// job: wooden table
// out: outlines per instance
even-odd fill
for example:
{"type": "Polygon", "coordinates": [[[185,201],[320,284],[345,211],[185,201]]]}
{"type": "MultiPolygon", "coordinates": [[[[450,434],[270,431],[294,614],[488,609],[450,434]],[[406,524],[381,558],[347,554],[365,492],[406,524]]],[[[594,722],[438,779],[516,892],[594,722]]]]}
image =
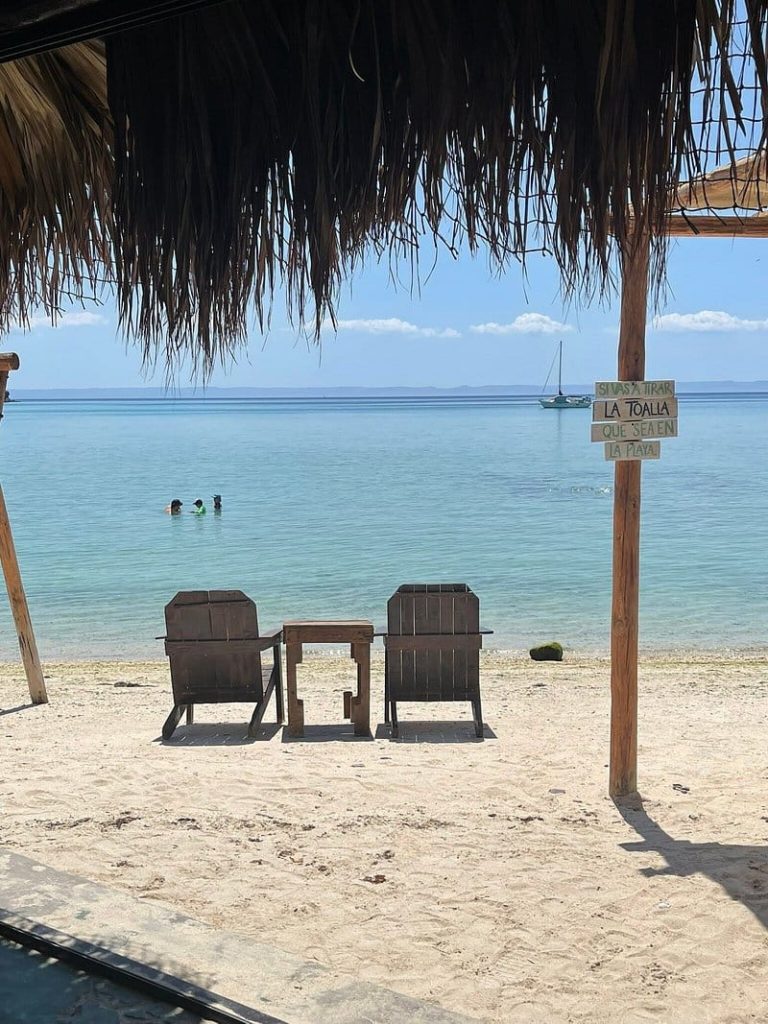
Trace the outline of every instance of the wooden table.
{"type": "Polygon", "coordinates": [[[283,639],[286,650],[286,673],[288,724],[288,733],[293,736],[304,736],[304,702],[297,697],[297,665],[303,661],[303,643],[331,643],[350,644],[350,656],[357,664],[357,693],[344,692],[344,717],[353,721],[355,735],[370,735],[370,651],[373,640],[373,624],[366,620],[326,621],[297,621],[285,622],[283,626],[283,639]]]}

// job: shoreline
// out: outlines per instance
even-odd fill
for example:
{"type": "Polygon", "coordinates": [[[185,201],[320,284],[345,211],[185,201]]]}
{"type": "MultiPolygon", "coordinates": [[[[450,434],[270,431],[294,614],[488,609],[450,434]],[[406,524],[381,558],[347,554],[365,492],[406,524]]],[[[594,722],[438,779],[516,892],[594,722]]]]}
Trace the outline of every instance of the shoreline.
{"type": "MultiPolygon", "coordinates": [[[[641,667],[667,662],[688,665],[703,664],[768,662],[768,642],[763,646],[741,648],[724,646],[704,649],[678,648],[640,649],[638,659],[641,667]]],[[[481,650],[481,666],[497,667],[497,662],[507,668],[516,670],[548,664],[562,668],[610,665],[610,652],[600,650],[566,651],[563,662],[535,663],[526,649],[502,649],[490,648],[481,650]]],[[[168,667],[168,660],[165,656],[145,657],[138,655],[107,657],[87,656],[41,658],[44,670],[101,665],[105,666],[168,667]]],[[[314,647],[307,643],[304,651],[323,663],[346,658],[348,653],[345,648],[323,645],[314,647]]],[[[0,657],[0,684],[4,675],[15,666],[21,667],[20,657],[0,657]]],[[[384,666],[384,651],[375,645],[371,653],[371,666],[384,666]]]]}

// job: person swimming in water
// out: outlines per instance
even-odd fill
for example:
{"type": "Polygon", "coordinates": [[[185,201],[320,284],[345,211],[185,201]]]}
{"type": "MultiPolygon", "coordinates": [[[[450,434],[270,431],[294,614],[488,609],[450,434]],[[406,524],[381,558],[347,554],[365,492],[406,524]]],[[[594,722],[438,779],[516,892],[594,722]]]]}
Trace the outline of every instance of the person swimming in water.
{"type": "Polygon", "coordinates": [[[199,515],[204,515],[208,512],[202,500],[198,498],[194,503],[194,509],[192,514],[199,515]]]}
{"type": "Polygon", "coordinates": [[[177,515],[181,514],[183,502],[179,499],[173,499],[167,507],[163,510],[170,515],[177,515]]]}
{"type": "Polygon", "coordinates": [[[213,506],[214,512],[222,512],[222,500],[221,495],[213,495],[213,506]]]}

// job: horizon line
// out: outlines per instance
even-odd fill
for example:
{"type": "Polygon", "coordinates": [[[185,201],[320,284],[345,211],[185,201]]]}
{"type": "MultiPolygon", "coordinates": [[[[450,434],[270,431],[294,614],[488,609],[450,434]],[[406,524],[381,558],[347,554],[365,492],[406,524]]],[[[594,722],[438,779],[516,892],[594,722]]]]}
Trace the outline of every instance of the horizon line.
{"type": "MultiPolygon", "coordinates": [[[[494,392],[499,395],[505,392],[513,392],[521,397],[527,396],[536,397],[544,393],[539,384],[520,383],[514,384],[459,385],[447,386],[423,385],[358,385],[296,386],[285,385],[273,386],[243,385],[221,386],[197,386],[192,384],[167,388],[159,385],[139,386],[41,387],[8,387],[9,395],[62,394],[117,393],[135,395],[139,397],[143,394],[172,399],[181,395],[204,399],[213,393],[296,394],[308,394],[319,395],[332,393],[383,394],[398,392],[424,392],[442,394],[494,392]]],[[[745,381],[729,379],[714,380],[679,380],[675,382],[678,387],[694,387],[715,390],[717,386],[757,388],[761,390],[768,388],[768,378],[745,381]]],[[[594,389],[594,384],[580,384],[566,383],[563,388],[588,392],[594,389]]]]}

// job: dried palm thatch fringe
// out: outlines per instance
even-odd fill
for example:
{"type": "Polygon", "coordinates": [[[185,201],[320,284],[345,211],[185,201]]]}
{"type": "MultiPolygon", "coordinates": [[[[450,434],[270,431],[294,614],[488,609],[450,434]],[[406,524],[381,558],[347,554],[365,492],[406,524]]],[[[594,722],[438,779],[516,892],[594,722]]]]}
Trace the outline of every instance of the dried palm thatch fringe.
{"type": "MultiPolygon", "coordinates": [[[[733,160],[741,115],[741,73],[729,65],[734,25],[748,19],[743,53],[768,109],[766,62],[766,0],[381,0],[231,0],[202,11],[111,37],[107,42],[108,99],[115,131],[115,146],[98,149],[98,132],[110,135],[96,85],[79,85],[67,105],[66,139],[86,138],[47,179],[39,167],[44,185],[0,242],[0,281],[22,307],[37,285],[51,304],[67,275],[77,285],[76,266],[104,258],[115,277],[123,327],[142,341],[147,358],[192,356],[205,370],[243,342],[252,308],[265,326],[275,287],[284,284],[291,313],[301,322],[310,313],[317,329],[330,314],[341,278],[369,253],[415,254],[424,235],[486,245],[500,266],[512,255],[545,246],[554,254],[568,289],[603,288],[609,279],[612,238],[624,249],[635,231],[661,229],[668,199],[683,177],[702,170],[704,136],[714,130],[733,160]],[[61,227],[54,230],[53,211],[64,205],[61,227]],[[101,165],[115,156],[113,179],[101,165]]],[[[62,56],[54,55],[44,65],[63,84],[62,56]]],[[[663,274],[664,243],[657,243],[656,280],[663,274]]],[[[57,86],[51,106],[58,111],[64,99],[57,86]]]]}
{"type": "Polygon", "coordinates": [[[484,238],[497,262],[543,243],[554,253],[569,288],[603,286],[609,277],[610,228],[620,246],[627,245],[631,207],[643,231],[661,227],[670,189],[700,166],[691,96],[695,69],[710,89],[705,98],[707,118],[735,127],[740,114],[738,90],[728,82],[727,54],[732,23],[748,11],[755,71],[765,88],[765,0],[745,0],[740,12],[731,0],[353,0],[258,0],[236,3],[109,40],[109,97],[117,130],[115,214],[121,311],[129,327],[149,345],[162,333],[172,356],[186,350],[193,337],[206,364],[244,338],[251,299],[263,326],[275,281],[285,280],[292,312],[302,319],[311,305],[317,329],[330,312],[340,278],[371,249],[379,253],[394,246],[412,252],[424,232],[438,235],[456,225],[473,248],[484,238]]]}
{"type": "Polygon", "coordinates": [[[111,190],[114,172],[111,121],[106,100],[106,69],[103,45],[96,42],[63,48],[55,52],[0,65],[0,330],[5,331],[15,323],[26,321],[32,308],[42,305],[53,319],[65,300],[95,291],[111,265],[111,190]]]}

